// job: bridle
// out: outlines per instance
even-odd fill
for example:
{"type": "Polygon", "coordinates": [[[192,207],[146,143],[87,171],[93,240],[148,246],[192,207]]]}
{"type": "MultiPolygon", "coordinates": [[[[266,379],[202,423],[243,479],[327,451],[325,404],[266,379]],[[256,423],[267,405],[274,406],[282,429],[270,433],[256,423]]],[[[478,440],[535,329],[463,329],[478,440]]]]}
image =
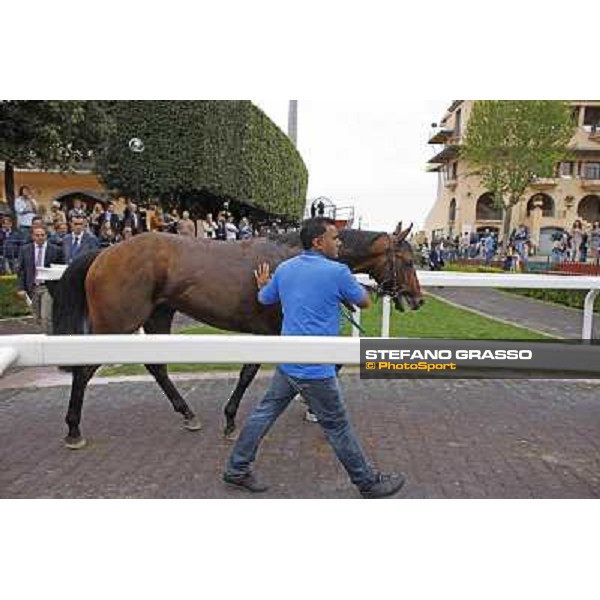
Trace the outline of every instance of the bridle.
{"type": "MultiPolygon", "coordinates": [[[[374,288],[378,296],[383,296],[387,295],[392,296],[396,296],[402,292],[403,290],[402,282],[398,276],[397,261],[398,261],[395,250],[395,243],[393,238],[388,235],[388,240],[389,242],[385,250],[385,275],[375,288],[374,288]],[[389,274],[391,269],[391,277],[389,274]]],[[[373,273],[369,273],[371,277],[375,278],[373,273]]]]}

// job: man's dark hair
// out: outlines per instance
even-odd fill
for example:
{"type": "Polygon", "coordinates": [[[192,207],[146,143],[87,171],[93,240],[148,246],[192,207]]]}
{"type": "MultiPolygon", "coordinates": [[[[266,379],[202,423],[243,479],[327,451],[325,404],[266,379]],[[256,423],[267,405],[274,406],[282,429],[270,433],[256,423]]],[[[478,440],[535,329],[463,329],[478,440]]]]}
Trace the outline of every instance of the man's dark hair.
{"type": "Polygon", "coordinates": [[[309,218],[302,222],[300,231],[299,233],[302,246],[306,251],[312,248],[312,240],[321,236],[326,232],[327,226],[331,225],[335,225],[335,221],[332,219],[324,217],[309,218]]]}

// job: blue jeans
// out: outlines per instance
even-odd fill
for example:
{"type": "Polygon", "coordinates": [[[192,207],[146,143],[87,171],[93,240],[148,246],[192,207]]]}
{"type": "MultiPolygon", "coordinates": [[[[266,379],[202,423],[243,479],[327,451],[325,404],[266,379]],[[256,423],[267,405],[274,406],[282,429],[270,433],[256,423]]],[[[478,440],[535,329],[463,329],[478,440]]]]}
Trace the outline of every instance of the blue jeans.
{"type": "Polygon", "coordinates": [[[265,395],[245,423],[229,460],[227,471],[230,475],[243,475],[250,472],[250,465],[255,459],[260,442],[278,418],[297,394],[301,394],[308,403],[311,410],[315,415],[336,455],[346,470],[352,482],[360,489],[367,489],[377,481],[377,473],[367,460],[348,418],[337,378],[333,377],[325,379],[300,379],[289,376],[277,368],[265,395]]]}

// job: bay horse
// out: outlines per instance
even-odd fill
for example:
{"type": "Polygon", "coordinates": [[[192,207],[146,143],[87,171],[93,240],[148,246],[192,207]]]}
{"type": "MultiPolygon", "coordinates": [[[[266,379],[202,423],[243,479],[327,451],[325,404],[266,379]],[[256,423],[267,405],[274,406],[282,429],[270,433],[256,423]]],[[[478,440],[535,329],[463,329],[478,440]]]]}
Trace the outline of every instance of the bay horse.
{"type": "MultiPolygon", "coordinates": [[[[258,303],[254,270],[259,263],[268,262],[273,272],[278,264],[302,251],[298,233],[233,242],[199,239],[164,233],[144,233],[101,251],[81,255],[73,261],[51,291],[53,298],[53,334],[132,334],[142,327],[147,334],[169,334],[176,310],[204,323],[224,330],[263,335],[279,335],[282,321],[280,305],[264,306],[258,303]]],[[[400,222],[394,234],[353,230],[340,230],[341,247],[339,259],[355,273],[366,273],[378,283],[377,293],[392,295],[397,309],[403,310],[403,298],[412,310],[424,303],[413,264],[412,249],[406,238],[412,226],[403,231],[400,222]]],[[[71,449],[82,448],[86,443],[79,430],[86,385],[100,365],[72,367],[71,394],[65,421],[69,429],[64,443],[71,449]]],[[[169,378],[165,364],[145,364],[170,401],[175,411],[183,416],[185,429],[200,430],[200,422],[169,378]]],[[[242,367],[237,384],[224,409],[226,421],[225,435],[229,435],[235,430],[235,419],[242,396],[260,368],[260,364],[247,364],[242,367]]]]}

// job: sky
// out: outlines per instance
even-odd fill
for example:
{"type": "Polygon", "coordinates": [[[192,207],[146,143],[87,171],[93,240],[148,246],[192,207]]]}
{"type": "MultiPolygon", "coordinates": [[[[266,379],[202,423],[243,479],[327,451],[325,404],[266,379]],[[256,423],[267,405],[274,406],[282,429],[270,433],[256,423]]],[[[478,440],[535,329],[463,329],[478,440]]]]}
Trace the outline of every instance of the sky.
{"type": "MultiPolygon", "coordinates": [[[[298,100],[298,148],[308,168],[309,176],[307,196],[309,201],[319,196],[327,196],[338,206],[354,206],[356,223],[360,215],[362,229],[393,231],[398,221],[413,222],[416,230],[421,227],[436,198],[437,174],[425,172],[427,160],[433,156],[435,148],[427,143],[432,131],[431,123],[438,123],[453,100],[415,100],[384,97],[375,99],[342,99],[298,100]]],[[[253,100],[283,131],[287,132],[288,100],[253,100]]]]}

